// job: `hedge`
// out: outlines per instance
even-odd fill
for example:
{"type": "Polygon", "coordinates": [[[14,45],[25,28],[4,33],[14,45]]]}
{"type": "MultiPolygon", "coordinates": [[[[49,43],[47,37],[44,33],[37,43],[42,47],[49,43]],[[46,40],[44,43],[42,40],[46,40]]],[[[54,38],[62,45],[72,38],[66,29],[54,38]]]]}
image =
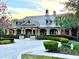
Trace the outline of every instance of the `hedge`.
{"type": "Polygon", "coordinates": [[[15,42],[14,41],[14,39],[10,38],[2,38],[4,39],[0,39],[0,44],[7,44],[15,42]]]}
{"type": "Polygon", "coordinates": [[[70,41],[66,38],[60,38],[60,40],[59,41],[63,43],[68,43],[70,41]]]}
{"type": "MultiPolygon", "coordinates": [[[[19,36],[21,35],[1,35],[0,37],[7,38],[19,39],[19,36]]],[[[24,35],[23,34],[24,38],[28,38],[30,36],[24,35]]]]}
{"type": "Polygon", "coordinates": [[[69,41],[69,39],[65,38],[59,37],[47,36],[41,36],[36,39],[43,40],[51,40],[58,41],[64,43],[68,43],[69,41]]]}
{"type": "Polygon", "coordinates": [[[6,40],[10,40],[13,44],[14,40],[13,38],[1,38],[0,41],[6,40]]]}
{"type": "Polygon", "coordinates": [[[58,47],[58,43],[55,41],[46,41],[43,43],[46,50],[47,49],[49,51],[57,51],[58,47]]]}
{"type": "Polygon", "coordinates": [[[38,36],[37,39],[42,39],[39,37],[59,37],[66,38],[70,40],[79,41],[79,38],[75,37],[75,36],[63,35],[47,35],[45,36],[38,36]]]}

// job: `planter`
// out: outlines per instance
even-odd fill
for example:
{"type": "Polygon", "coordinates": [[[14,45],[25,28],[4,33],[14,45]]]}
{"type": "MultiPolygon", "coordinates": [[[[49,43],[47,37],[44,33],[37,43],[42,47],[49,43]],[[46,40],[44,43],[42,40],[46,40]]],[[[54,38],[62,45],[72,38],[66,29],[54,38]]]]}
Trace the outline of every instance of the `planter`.
{"type": "Polygon", "coordinates": [[[30,36],[30,39],[35,39],[37,37],[35,36],[30,36]]]}
{"type": "Polygon", "coordinates": [[[24,37],[25,36],[21,35],[20,34],[19,39],[24,39],[24,37]]]}

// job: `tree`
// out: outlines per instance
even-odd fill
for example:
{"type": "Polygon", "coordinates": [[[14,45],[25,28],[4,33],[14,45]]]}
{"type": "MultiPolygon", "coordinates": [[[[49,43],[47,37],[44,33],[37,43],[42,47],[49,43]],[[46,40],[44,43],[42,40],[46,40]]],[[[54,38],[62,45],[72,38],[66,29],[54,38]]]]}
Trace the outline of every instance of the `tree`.
{"type": "MultiPolygon", "coordinates": [[[[79,0],[70,0],[67,2],[65,2],[65,6],[69,11],[73,11],[75,13],[75,17],[76,15],[79,20],[79,1],[79,0]]],[[[77,22],[78,27],[79,25],[79,21],[78,19],[77,22]]]]}
{"type": "Polygon", "coordinates": [[[70,11],[74,11],[77,16],[79,17],[78,14],[79,16],[79,0],[70,0],[67,2],[65,2],[65,8],[66,8],[70,11]]]}
{"type": "Polygon", "coordinates": [[[70,30],[70,36],[72,34],[71,31],[72,28],[76,28],[77,24],[77,17],[75,15],[71,14],[66,14],[62,15],[56,16],[56,25],[61,27],[61,30],[68,29],[70,30]]]}
{"type": "MultiPolygon", "coordinates": [[[[69,0],[69,1],[64,3],[67,10],[68,8],[69,11],[73,11],[75,13],[75,17],[76,15],[78,19],[77,20],[77,29],[79,32],[78,26],[79,28],[79,0],[69,0]]],[[[78,32],[77,31],[77,33],[78,33],[78,32]]]]}
{"type": "Polygon", "coordinates": [[[8,16],[9,12],[8,13],[6,9],[7,7],[6,3],[0,1],[0,35],[1,33],[0,37],[1,36],[3,31],[8,27],[8,22],[9,24],[8,20],[8,16]]]}

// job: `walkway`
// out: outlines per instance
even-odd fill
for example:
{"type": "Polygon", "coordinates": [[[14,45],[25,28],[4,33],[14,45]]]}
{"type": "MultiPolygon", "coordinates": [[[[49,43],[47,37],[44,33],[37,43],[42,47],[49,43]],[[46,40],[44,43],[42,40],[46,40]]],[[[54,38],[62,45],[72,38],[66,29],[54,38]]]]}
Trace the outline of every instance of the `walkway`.
{"type": "Polygon", "coordinates": [[[33,40],[28,40],[29,38],[25,39],[26,40],[22,39],[24,40],[21,39],[21,40],[16,39],[15,42],[16,43],[4,45],[0,45],[0,59],[17,59],[17,58],[20,53],[20,52],[30,49],[35,48],[43,45],[42,44],[43,41],[33,40]]]}
{"type": "Polygon", "coordinates": [[[45,50],[43,46],[43,41],[39,40],[41,41],[37,40],[29,40],[29,38],[25,39],[22,40],[22,39],[17,40],[19,39],[15,39],[15,43],[11,44],[4,45],[0,45],[0,59],[22,59],[20,58],[22,53],[27,53],[30,54],[28,53],[39,55],[52,56],[56,57],[60,57],[70,59],[79,59],[79,56],[68,55],[62,54],[50,53],[44,52],[45,50]]]}

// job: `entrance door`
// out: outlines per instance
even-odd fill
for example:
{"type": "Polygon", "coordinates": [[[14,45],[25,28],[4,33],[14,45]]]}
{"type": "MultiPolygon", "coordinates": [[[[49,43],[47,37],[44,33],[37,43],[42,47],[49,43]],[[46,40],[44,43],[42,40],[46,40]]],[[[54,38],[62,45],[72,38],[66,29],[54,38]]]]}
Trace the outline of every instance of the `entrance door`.
{"type": "Polygon", "coordinates": [[[26,29],[26,35],[28,36],[32,35],[32,30],[30,29],[26,29]]]}

